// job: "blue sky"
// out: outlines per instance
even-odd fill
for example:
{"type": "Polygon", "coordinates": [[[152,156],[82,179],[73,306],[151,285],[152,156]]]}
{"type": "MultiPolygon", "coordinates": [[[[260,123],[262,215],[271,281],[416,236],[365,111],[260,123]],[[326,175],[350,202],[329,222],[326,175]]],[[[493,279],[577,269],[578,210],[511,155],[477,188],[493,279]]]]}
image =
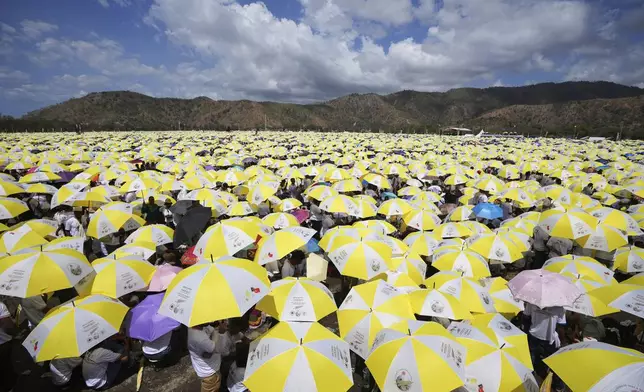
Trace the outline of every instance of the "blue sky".
{"type": "Polygon", "coordinates": [[[272,100],[303,103],[321,101],[354,92],[388,93],[404,89],[439,91],[466,86],[480,87],[521,85],[545,81],[606,80],[644,87],[644,0],[267,0],[263,2],[242,0],[5,0],[0,3],[0,113],[17,115],[97,90],[131,90],[155,96],[197,97],[208,96],[214,99],[239,99],[272,100]]]}

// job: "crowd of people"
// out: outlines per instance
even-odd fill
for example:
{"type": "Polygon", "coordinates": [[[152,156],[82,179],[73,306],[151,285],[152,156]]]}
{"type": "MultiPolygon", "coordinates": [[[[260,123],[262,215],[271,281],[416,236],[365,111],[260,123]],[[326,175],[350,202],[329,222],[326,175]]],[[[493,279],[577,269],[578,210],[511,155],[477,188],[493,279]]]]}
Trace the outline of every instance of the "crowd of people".
{"type": "MultiPolygon", "coordinates": [[[[407,212],[385,213],[379,208],[393,199],[413,208],[420,195],[436,196],[436,200],[420,200],[420,207],[441,219],[432,226],[453,222],[472,222],[467,236],[436,237],[435,249],[446,245],[443,241],[456,241],[465,248],[469,236],[498,230],[521,231],[513,224],[527,215],[576,208],[603,207],[623,212],[636,210],[643,200],[636,190],[611,192],[606,190],[623,185],[626,180],[644,181],[644,167],[617,142],[608,146],[576,145],[573,154],[566,150],[571,142],[542,141],[533,158],[527,149],[531,142],[500,141],[460,145],[457,138],[404,141],[403,137],[385,141],[362,138],[358,140],[297,137],[279,145],[267,135],[252,141],[244,137],[217,136],[218,148],[211,139],[198,138],[198,143],[211,143],[200,148],[188,133],[183,144],[146,135],[138,137],[135,149],[118,149],[114,140],[105,148],[97,141],[108,142],[102,136],[84,143],[81,135],[74,141],[75,151],[92,159],[80,158],[74,178],[84,181],[83,190],[104,187],[117,189],[152,172],[164,173],[174,181],[188,180],[193,172],[211,181],[203,187],[235,198],[235,203],[246,203],[253,209],[247,215],[261,219],[278,212],[293,215],[299,225],[315,230],[315,234],[306,246],[292,250],[285,258],[265,264],[272,282],[289,277],[306,277],[308,254],[329,255],[318,243],[340,228],[379,220],[395,228],[386,235],[401,242],[424,228],[408,219],[407,212]],[[312,188],[327,187],[337,193],[366,202],[377,210],[375,214],[327,211],[323,200],[310,196],[312,188]],[[266,174],[265,182],[277,182],[273,193],[257,203],[249,197],[256,183],[250,180],[266,174]],[[503,197],[503,191],[523,188],[530,197],[530,203],[503,197]],[[470,213],[466,220],[453,218],[459,207],[495,211],[493,215],[470,213]],[[123,160],[107,164],[97,161],[106,150],[116,156],[126,150],[123,160]],[[128,170],[117,170],[114,176],[103,175],[112,165],[123,164],[128,170]],[[493,186],[471,186],[475,179],[492,179],[493,186]],[[265,142],[268,160],[252,150],[265,142]],[[358,184],[345,190],[336,185],[343,180],[358,184]],[[246,173],[242,179],[231,180],[226,173],[246,173]],[[549,188],[563,195],[573,195],[574,201],[548,192],[549,188]],[[231,162],[223,165],[214,158],[230,158],[231,162]],[[557,163],[553,167],[539,166],[540,161],[557,163]],[[156,143],[146,151],[145,141],[156,143]],[[328,174],[339,169],[339,177],[328,174]],[[341,149],[351,147],[351,153],[341,149]]],[[[108,390],[143,363],[157,371],[165,371],[187,353],[203,392],[246,391],[243,380],[251,342],[279,321],[254,307],[240,317],[189,327],[181,325],[150,342],[130,338],[128,315],[120,331],[77,357],[56,359],[34,364],[21,344],[51,309],[80,295],[78,286],[25,298],[0,296],[0,330],[1,390],[24,390],[27,380],[44,374],[59,389],[77,388],[81,377],[86,388],[108,390]]],[[[192,196],[199,186],[157,188],[152,196],[146,186],[106,197],[132,206],[133,213],[145,220],[144,225],[164,225],[174,230],[175,241],[158,245],[148,260],[152,265],[188,268],[200,259],[191,252],[210,227],[240,215],[231,212],[229,204],[192,196]],[[213,211],[205,224],[193,219],[191,211],[207,207],[213,211]],[[176,242],[179,231],[186,237],[176,242]]],[[[644,352],[644,324],[641,318],[624,312],[595,318],[560,306],[542,308],[526,302],[524,310],[508,317],[512,322],[526,332],[537,380],[545,379],[549,371],[542,360],[564,346],[583,341],[595,340],[644,352]]],[[[3,221],[9,230],[38,220],[56,226],[48,238],[75,237],[83,239],[80,250],[90,262],[107,257],[128,243],[128,237],[141,226],[121,227],[100,239],[87,234],[102,202],[59,202],[56,193],[30,193],[26,191],[10,196],[24,201],[29,210],[3,221]]],[[[574,239],[552,235],[549,227],[536,223],[523,238],[522,257],[511,263],[490,263],[488,278],[501,277],[509,280],[522,270],[541,269],[548,260],[568,255],[589,256],[614,271],[615,249],[604,251],[586,248],[574,239]]],[[[5,163],[3,181],[19,181],[56,158],[41,152],[23,153],[5,163]],[[27,161],[32,154],[40,158],[27,161]]],[[[332,290],[337,306],[341,305],[352,287],[368,280],[343,275],[331,261],[324,284],[332,290]]],[[[367,391],[379,389],[362,360],[352,357],[358,388],[367,391]]],[[[137,290],[118,298],[132,309],[156,293],[137,290]]],[[[432,253],[420,255],[427,265],[423,280],[441,271],[432,265],[432,253]]],[[[625,246],[644,247],[644,233],[628,234],[625,246]]],[[[31,144],[40,150],[53,149],[54,140],[34,138],[31,144]]],[[[257,244],[229,256],[254,260],[257,244]]],[[[632,272],[616,269],[614,277],[619,283],[632,277],[632,272]]],[[[448,318],[418,316],[419,320],[436,321],[448,328],[448,318]]],[[[44,180],[59,192],[70,182],[44,180]]],[[[59,161],[68,167],[76,161],[70,150],[68,161],[61,157],[59,161]]],[[[556,376],[552,388],[563,391],[566,387],[556,376]]],[[[330,320],[327,327],[337,333],[337,326],[330,320]]]]}

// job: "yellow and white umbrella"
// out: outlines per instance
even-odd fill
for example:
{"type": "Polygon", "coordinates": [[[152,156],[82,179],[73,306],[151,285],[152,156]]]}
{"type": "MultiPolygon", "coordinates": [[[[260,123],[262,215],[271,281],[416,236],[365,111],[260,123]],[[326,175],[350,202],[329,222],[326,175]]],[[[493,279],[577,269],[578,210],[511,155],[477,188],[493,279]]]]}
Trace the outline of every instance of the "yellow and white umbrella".
{"type": "Polygon", "coordinates": [[[23,252],[28,249],[41,246],[47,244],[47,240],[27,225],[23,225],[13,230],[5,231],[0,237],[0,256],[15,254],[23,252]]]}
{"type": "Polygon", "coordinates": [[[463,273],[459,273],[450,271],[442,271],[433,275],[425,280],[425,286],[429,288],[434,288],[439,291],[454,296],[468,311],[478,313],[495,313],[494,302],[489,292],[488,288],[482,286],[478,280],[465,277],[463,273]]]}
{"type": "Polygon", "coordinates": [[[173,242],[174,230],[167,226],[160,224],[153,224],[140,227],[126,238],[125,243],[130,244],[138,241],[151,242],[155,243],[158,246],[173,242]]]}
{"type": "Polygon", "coordinates": [[[420,255],[425,256],[431,256],[439,245],[440,238],[436,237],[435,233],[429,232],[415,232],[409,234],[405,237],[404,242],[411,250],[416,252],[420,255]]]}
{"type": "Polygon", "coordinates": [[[357,239],[349,236],[343,236],[334,240],[334,246],[332,251],[328,253],[328,257],[342,275],[368,280],[385,271],[391,268],[392,249],[386,243],[375,238],[366,237],[357,239]]]}
{"type": "Polygon", "coordinates": [[[450,212],[445,219],[446,221],[457,222],[465,221],[476,218],[474,212],[467,206],[459,206],[450,212]]]}
{"type": "Polygon", "coordinates": [[[52,197],[50,204],[52,209],[60,205],[71,205],[71,200],[75,195],[89,187],[90,181],[73,181],[60,187],[56,193],[52,197]]]}
{"type": "Polygon", "coordinates": [[[574,312],[586,315],[592,317],[599,317],[604,315],[618,312],[620,310],[608,306],[593,294],[593,291],[599,288],[618,283],[613,278],[612,281],[607,283],[603,282],[599,282],[594,280],[586,279],[580,275],[576,275],[569,273],[562,273],[567,277],[581,290],[582,294],[573,302],[572,306],[564,306],[565,309],[574,312]]]}
{"type": "Polygon", "coordinates": [[[613,260],[614,260],[614,264],[613,268],[627,273],[640,272],[644,272],[644,249],[633,246],[627,246],[616,250],[613,260]]]}
{"type": "Polygon", "coordinates": [[[289,277],[271,283],[271,288],[269,294],[260,300],[256,306],[257,309],[263,311],[281,321],[315,322],[329,314],[335,312],[337,309],[333,295],[326,286],[316,281],[306,278],[297,278],[289,277]]]}
{"type": "Polygon", "coordinates": [[[320,208],[325,211],[333,213],[344,213],[352,216],[359,217],[359,208],[357,204],[354,199],[348,196],[342,195],[338,195],[336,196],[332,196],[326,199],[320,204],[320,208]]]}
{"type": "Polygon", "coordinates": [[[414,320],[414,315],[411,308],[408,295],[380,279],[372,282],[353,286],[337,312],[340,335],[349,345],[352,351],[362,358],[366,358],[370,351],[377,333],[381,330],[403,320],[414,320]]]}
{"type": "Polygon", "coordinates": [[[264,217],[262,220],[266,225],[274,228],[279,230],[285,228],[299,226],[299,222],[295,216],[289,213],[278,212],[276,213],[272,213],[264,217]]]}
{"type": "Polygon", "coordinates": [[[256,212],[256,208],[248,202],[234,202],[229,205],[226,215],[231,217],[240,216],[246,216],[254,214],[256,212]]]}
{"type": "Polygon", "coordinates": [[[344,341],[318,323],[294,322],[281,322],[251,344],[243,384],[247,389],[275,392],[282,391],[341,392],[349,390],[353,384],[353,379],[349,347],[344,341]]]}
{"type": "Polygon", "coordinates": [[[474,316],[470,323],[474,326],[480,329],[489,329],[495,335],[498,340],[509,346],[513,346],[518,352],[518,359],[528,367],[531,361],[530,349],[528,343],[528,336],[522,330],[515,326],[499,313],[489,313],[487,314],[479,314],[474,316]]]}
{"type": "Polygon", "coordinates": [[[178,273],[167,289],[158,313],[174,319],[189,327],[219,320],[236,317],[240,317],[245,313],[269,292],[270,283],[265,269],[253,261],[231,258],[225,258],[223,260],[193,265],[178,273]]]}
{"type": "Polygon", "coordinates": [[[589,213],[599,221],[599,223],[614,227],[625,232],[630,236],[642,235],[642,232],[637,221],[625,212],[611,208],[604,207],[593,210],[589,213]]]}
{"type": "Polygon", "coordinates": [[[0,181],[0,196],[7,196],[19,193],[20,193],[28,192],[20,186],[19,187],[18,183],[5,181],[0,181]]]}
{"type": "Polygon", "coordinates": [[[472,317],[466,306],[461,303],[457,298],[451,295],[432,288],[417,290],[409,294],[412,307],[414,313],[424,316],[439,317],[454,320],[469,319],[472,317]]]}
{"type": "Polygon", "coordinates": [[[19,179],[19,183],[29,183],[46,182],[60,180],[61,178],[60,176],[54,173],[50,172],[32,172],[34,173],[27,174],[19,179]]]}
{"type": "Polygon", "coordinates": [[[628,279],[623,282],[624,284],[635,285],[644,286],[644,272],[635,275],[628,279]]]}
{"type": "Polygon", "coordinates": [[[156,251],[157,244],[153,242],[145,241],[137,241],[129,244],[125,244],[121,246],[109,255],[107,256],[115,259],[122,258],[128,255],[136,256],[138,258],[147,259],[153,255],[156,251]]]}
{"type": "Polygon", "coordinates": [[[554,354],[544,359],[544,363],[555,372],[572,391],[586,391],[590,392],[611,391],[620,391],[635,392],[644,390],[644,354],[631,349],[623,348],[604,343],[591,341],[578,343],[561,348],[554,354]]]}
{"type": "Polygon", "coordinates": [[[294,210],[302,206],[302,204],[299,200],[292,198],[286,198],[288,199],[281,200],[275,209],[278,212],[286,212],[294,210]]]}
{"type": "Polygon", "coordinates": [[[375,219],[373,220],[359,221],[354,223],[352,227],[361,228],[372,229],[384,235],[392,234],[392,233],[396,232],[396,228],[388,222],[383,220],[375,219]]]}
{"type": "Polygon", "coordinates": [[[520,249],[517,246],[509,237],[503,234],[489,233],[491,234],[480,234],[471,237],[466,240],[467,245],[469,249],[492,261],[495,261],[503,263],[511,263],[522,258],[523,256],[520,249]]]}
{"type": "Polygon", "coordinates": [[[332,186],[333,189],[340,193],[359,192],[363,190],[362,184],[359,180],[355,179],[348,179],[346,180],[342,180],[335,183],[332,186]]]}
{"type": "Polygon", "coordinates": [[[567,212],[556,210],[549,210],[542,213],[540,218],[539,225],[545,229],[548,234],[554,237],[558,237],[572,239],[576,239],[590,235],[594,232],[597,226],[598,222],[596,218],[581,210],[571,210],[567,212]]]}
{"type": "Polygon", "coordinates": [[[96,273],[91,290],[92,294],[102,294],[114,298],[118,298],[129,293],[145,288],[149,283],[155,271],[155,267],[147,261],[132,255],[127,255],[122,258],[115,259],[108,257],[95,260],[92,265],[96,273]]]}
{"type": "MultiPolygon", "coordinates": [[[[400,256],[392,258],[392,267],[397,271],[405,274],[417,285],[423,284],[427,269],[427,265],[420,255],[415,252],[410,250],[400,256]]],[[[397,287],[394,283],[391,283],[397,287]]]]}
{"type": "Polygon", "coordinates": [[[493,300],[495,309],[498,312],[505,315],[515,315],[524,310],[524,302],[514,297],[514,296],[507,286],[507,281],[499,276],[494,278],[488,278],[480,279],[479,282],[483,287],[488,289],[489,293],[493,300]]]}
{"type": "Polygon", "coordinates": [[[276,193],[279,187],[279,183],[273,182],[269,182],[265,183],[261,183],[254,187],[250,189],[247,196],[247,200],[256,205],[258,205],[276,193]]]}
{"type": "Polygon", "coordinates": [[[121,206],[122,203],[117,202],[108,204],[99,209],[90,220],[87,231],[87,235],[94,238],[99,239],[111,234],[115,233],[122,229],[126,231],[133,230],[144,225],[146,220],[131,213],[131,205],[129,210],[121,206]]]}
{"type": "Polygon", "coordinates": [[[53,185],[41,183],[32,184],[24,185],[24,192],[28,193],[39,194],[48,194],[53,195],[58,192],[58,188],[54,187],[53,185]]]}
{"type": "Polygon", "coordinates": [[[606,252],[610,252],[618,248],[628,244],[628,238],[626,234],[617,228],[604,224],[600,223],[597,227],[594,232],[587,236],[579,238],[575,241],[584,248],[606,252]]]}
{"type": "Polygon", "coordinates": [[[277,231],[269,236],[262,238],[258,244],[258,248],[255,257],[255,261],[262,265],[278,260],[286,256],[291,252],[306,245],[311,238],[316,234],[315,230],[298,226],[299,227],[291,227],[277,231]]]}
{"type": "Polygon", "coordinates": [[[307,198],[314,199],[320,201],[324,200],[333,196],[338,195],[338,192],[334,189],[328,186],[321,185],[317,185],[307,189],[305,193],[307,198]]]}
{"type": "Polygon", "coordinates": [[[400,391],[411,392],[434,391],[452,391],[464,385],[465,373],[466,349],[448,332],[438,323],[407,322],[383,330],[379,333],[366,363],[377,384],[382,391],[400,391]]]}
{"type": "Polygon", "coordinates": [[[634,315],[641,318],[644,318],[644,286],[620,283],[602,287],[592,291],[591,294],[598,298],[603,302],[610,307],[615,308],[634,315]]]}
{"type": "Polygon", "coordinates": [[[488,263],[485,258],[477,253],[467,249],[451,248],[447,247],[435,252],[432,259],[432,266],[441,271],[453,271],[457,273],[462,273],[464,277],[477,278],[482,278],[490,276],[490,271],[488,263]]]}
{"type": "Polygon", "coordinates": [[[78,357],[90,349],[118,332],[129,308],[117,300],[101,295],[91,295],[82,298],[70,301],[51,310],[24,340],[23,345],[36,362],[43,362],[48,360],[74,357],[78,357]]]}
{"type": "Polygon", "coordinates": [[[208,228],[204,234],[198,241],[195,247],[194,253],[203,259],[208,260],[225,256],[231,256],[255,242],[258,238],[260,231],[260,226],[249,221],[240,219],[236,220],[229,219],[220,222],[208,228]]]}
{"type": "Polygon", "coordinates": [[[434,231],[434,235],[440,238],[461,238],[470,236],[475,232],[466,224],[471,223],[476,223],[474,222],[447,222],[449,223],[444,223],[437,227],[434,231]]]}
{"type": "Polygon", "coordinates": [[[14,198],[4,197],[0,197],[0,219],[4,220],[13,218],[29,210],[29,208],[25,202],[21,200],[14,198]]]}
{"type": "MultiPolygon", "coordinates": [[[[476,326],[463,322],[454,322],[447,328],[467,350],[467,356],[465,365],[466,385],[466,390],[477,391],[481,390],[494,392],[513,391],[538,391],[538,384],[532,373],[532,362],[524,361],[521,355],[521,351],[496,335],[492,329],[481,326],[476,326]]],[[[498,320],[504,324],[504,328],[517,328],[503,320],[498,320]]]]}
{"type": "Polygon", "coordinates": [[[543,269],[554,272],[563,273],[569,273],[573,275],[581,275],[588,279],[596,281],[605,284],[609,284],[613,279],[614,272],[607,268],[602,264],[592,258],[583,256],[565,255],[565,256],[548,259],[543,266],[543,269]]]}
{"type": "Polygon", "coordinates": [[[416,229],[420,231],[426,231],[435,229],[441,222],[440,218],[434,213],[428,210],[424,209],[413,209],[407,213],[403,217],[403,222],[408,226],[412,228],[416,229]]]}
{"type": "Polygon", "coordinates": [[[379,207],[377,213],[383,215],[387,217],[394,216],[402,216],[411,211],[411,207],[408,202],[402,199],[391,199],[382,203],[379,207]]]}
{"type": "Polygon", "coordinates": [[[32,251],[0,259],[0,294],[14,297],[25,298],[52,292],[72,287],[92,271],[92,267],[82,253],[69,249],[59,249],[55,250],[32,251]]]}

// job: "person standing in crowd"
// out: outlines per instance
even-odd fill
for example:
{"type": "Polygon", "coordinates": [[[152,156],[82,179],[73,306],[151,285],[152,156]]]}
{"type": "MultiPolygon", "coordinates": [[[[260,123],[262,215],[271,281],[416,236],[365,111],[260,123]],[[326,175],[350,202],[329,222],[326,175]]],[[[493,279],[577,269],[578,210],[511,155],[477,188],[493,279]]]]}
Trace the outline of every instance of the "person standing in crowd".
{"type": "Polygon", "coordinates": [[[243,383],[249,351],[249,344],[241,342],[236,344],[235,360],[231,366],[227,379],[226,385],[229,392],[247,392],[248,390],[243,383]]]}
{"type": "Polygon", "coordinates": [[[306,257],[303,251],[299,250],[294,250],[290,256],[284,263],[281,270],[282,278],[291,277],[300,277],[305,276],[305,259],[306,257]]]}
{"type": "Polygon", "coordinates": [[[159,206],[157,205],[153,196],[150,196],[147,203],[142,206],[141,212],[145,219],[147,224],[164,224],[165,222],[164,214],[162,212],[159,206]]]}
{"type": "Polygon", "coordinates": [[[82,371],[86,386],[95,390],[102,389],[107,389],[113,385],[120,371],[122,363],[127,361],[129,357],[128,347],[120,344],[114,339],[108,339],[86,353],[83,358],[82,371]]]}
{"type": "Polygon", "coordinates": [[[220,370],[222,355],[228,355],[229,353],[230,342],[226,341],[227,337],[226,332],[226,322],[220,322],[217,330],[209,324],[192,327],[188,331],[188,348],[190,355],[193,368],[198,377],[201,379],[201,392],[219,392],[221,385],[221,377],[220,370]]]}
{"type": "Polygon", "coordinates": [[[21,317],[21,324],[25,318],[28,323],[28,328],[32,329],[42,320],[49,309],[47,305],[46,301],[42,295],[39,295],[21,299],[20,303],[22,310],[20,313],[21,317]]]}
{"type": "Polygon", "coordinates": [[[564,238],[558,237],[551,237],[546,244],[549,250],[549,254],[548,255],[549,259],[552,258],[564,256],[568,254],[572,253],[573,245],[572,240],[564,238]]]}
{"type": "Polygon", "coordinates": [[[77,237],[85,238],[85,231],[81,223],[82,211],[74,211],[72,215],[65,221],[65,233],[70,236],[77,237]]]}
{"type": "MultiPolygon", "coordinates": [[[[561,346],[565,339],[565,330],[566,322],[565,311],[563,307],[548,307],[542,309],[530,303],[526,303],[523,313],[524,317],[524,329],[528,334],[528,341],[533,364],[535,371],[540,377],[545,378],[547,371],[543,359],[555,353],[561,346]]],[[[555,390],[559,390],[563,387],[560,379],[554,377],[553,384],[555,390]]]]}
{"type": "Polygon", "coordinates": [[[72,375],[73,371],[83,363],[83,359],[80,357],[72,357],[70,358],[62,358],[60,359],[56,358],[51,360],[49,366],[52,376],[52,382],[55,386],[62,387],[66,385],[70,382],[72,375]]]}
{"type": "Polygon", "coordinates": [[[167,226],[173,229],[176,229],[175,215],[171,209],[172,205],[172,203],[170,199],[166,199],[164,203],[164,205],[161,209],[161,212],[164,218],[165,224],[167,226]]]}
{"type": "Polygon", "coordinates": [[[533,242],[533,247],[535,255],[532,263],[531,268],[538,269],[542,267],[547,259],[548,255],[548,249],[547,244],[549,239],[549,235],[543,227],[538,225],[534,227],[533,234],[534,239],[533,242]]]}
{"type": "Polygon", "coordinates": [[[12,359],[12,343],[13,337],[17,330],[11,314],[7,306],[0,300],[0,368],[2,371],[0,378],[0,391],[8,391],[12,390],[16,377],[13,370],[12,359]]]}

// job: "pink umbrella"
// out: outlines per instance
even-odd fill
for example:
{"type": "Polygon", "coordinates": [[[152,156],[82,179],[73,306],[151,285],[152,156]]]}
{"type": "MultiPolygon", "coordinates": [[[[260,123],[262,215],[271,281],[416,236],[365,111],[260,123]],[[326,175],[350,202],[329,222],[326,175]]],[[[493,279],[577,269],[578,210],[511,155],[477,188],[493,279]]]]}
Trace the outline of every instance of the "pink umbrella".
{"type": "Polygon", "coordinates": [[[173,266],[168,264],[164,264],[156,267],[155,272],[149,285],[148,292],[158,292],[166,290],[170,283],[179,272],[182,271],[182,268],[173,266]]]}
{"type": "Polygon", "coordinates": [[[507,283],[512,294],[516,298],[537,306],[540,308],[556,306],[572,306],[575,300],[583,294],[581,290],[574,285],[569,279],[559,274],[541,269],[536,270],[526,270],[521,272],[507,283]]]}
{"type": "Polygon", "coordinates": [[[300,224],[308,219],[310,215],[309,211],[302,209],[297,209],[290,212],[292,213],[290,214],[294,215],[300,224]]]}

